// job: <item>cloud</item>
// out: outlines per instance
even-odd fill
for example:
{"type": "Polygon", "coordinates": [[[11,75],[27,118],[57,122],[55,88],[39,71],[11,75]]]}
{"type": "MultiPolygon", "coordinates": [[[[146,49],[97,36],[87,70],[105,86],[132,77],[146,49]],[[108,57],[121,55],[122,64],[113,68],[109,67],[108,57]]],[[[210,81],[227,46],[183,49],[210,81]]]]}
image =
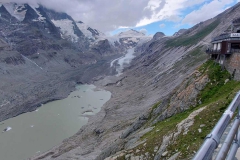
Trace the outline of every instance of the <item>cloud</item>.
{"type": "Polygon", "coordinates": [[[146,36],[147,32],[147,29],[143,28],[139,30],[139,32],[144,33],[146,36]]]}
{"type": "Polygon", "coordinates": [[[190,7],[201,4],[207,1],[205,0],[193,0],[191,1],[186,1],[182,4],[186,7],[190,7]]]}
{"type": "Polygon", "coordinates": [[[57,11],[65,11],[68,9],[66,8],[70,8],[74,9],[79,4],[78,0],[71,0],[71,2],[70,2],[67,0],[58,0],[56,3],[56,0],[0,0],[0,2],[6,3],[10,2],[23,3],[36,4],[41,4],[49,8],[53,9],[57,11]]]}
{"type": "Polygon", "coordinates": [[[76,21],[80,20],[92,27],[100,30],[104,32],[110,32],[116,29],[120,28],[124,28],[141,27],[152,23],[161,21],[163,20],[175,22],[181,22],[183,18],[183,23],[189,23],[193,24],[199,22],[199,20],[203,20],[213,16],[222,11],[221,5],[230,3],[231,0],[212,0],[211,3],[206,3],[210,1],[208,0],[0,0],[0,2],[6,2],[29,3],[34,4],[38,3],[48,8],[53,9],[57,11],[65,12],[72,16],[76,21]],[[194,11],[188,15],[184,19],[184,11],[188,8],[191,8],[195,6],[204,4],[205,2],[206,4],[199,10],[194,11]],[[213,2],[212,7],[206,7],[213,2]]]}
{"type": "MultiPolygon", "coordinates": [[[[111,31],[120,27],[121,26],[133,27],[144,17],[150,17],[152,13],[152,9],[155,7],[146,8],[144,7],[148,6],[149,0],[143,0],[139,1],[133,0],[0,0],[2,2],[6,2],[29,3],[34,4],[38,3],[48,8],[53,9],[57,11],[65,12],[72,16],[76,20],[80,20],[94,28],[100,29],[104,32],[111,31]]],[[[153,6],[156,4],[152,4],[153,6]]],[[[157,0],[160,1],[162,0],[157,0]]]]}
{"type": "Polygon", "coordinates": [[[164,28],[166,25],[162,23],[162,24],[159,25],[160,28],[164,28]]]}
{"type": "Polygon", "coordinates": [[[190,7],[191,7],[202,4],[203,3],[207,1],[208,0],[149,0],[148,6],[156,5],[157,4],[156,2],[158,1],[158,5],[154,7],[148,7],[146,8],[151,8],[152,13],[150,17],[144,17],[138,22],[136,26],[143,26],[151,23],[156,22],[163,20],[173,21],[174,22],[178,22],[182,20],[182,18],[181,16],[183,15],[182,11],[190,7]]]}
{"type": "Polygon", "coordinates": [[[209,3],[205,3],[200,9],[192,11],[192,12],[185,16],[185,17],[182,21],[182,23],[193,25],[208,19],[212,18],[225,10],[227,6],[228,5],[234,2],[234,0],[214,0],[209,3]]]}

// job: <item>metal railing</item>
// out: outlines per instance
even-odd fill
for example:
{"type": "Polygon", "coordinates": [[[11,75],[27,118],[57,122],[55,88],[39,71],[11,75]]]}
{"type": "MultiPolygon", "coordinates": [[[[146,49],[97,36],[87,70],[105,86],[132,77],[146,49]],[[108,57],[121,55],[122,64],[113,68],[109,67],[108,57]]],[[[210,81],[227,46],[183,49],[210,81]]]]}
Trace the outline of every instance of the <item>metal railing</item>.
{"type": "MultiPolygon", "coordinates": [[[[205,52],[208,54],[221,54],[222,53],[221,49],[219,50],[207,49],[205,52]]],[[[230,50],[225,53],[226,54],[239,53],[240,53],[240,49],[236,49],[232,48],[230,50]]]]}
{"type": "Polygon", "coordinates": [[[221,54],[221,50],[220,50],[206,49],[208,50],[204,51],[208,54],[221,54]]]}
{"type": "Polygon", "coordinates": [[[238,114],[237,114],[232,126],[223,144],[215,159],[218,160],[222,160],[226,159],[228,160],[232,160],[235,156],[240,144],[240,130],[238,133],[238,130],[240,122],[240,91],[239,91],[218,122],[214,128],[211,132],[206,138],[200,149],[198,151],[193,159],[194,160],[208,160],[212,159],[214,151],[218,146],[220,142],[220,140],[223,134],[231,120],[237,108],[238,108],[238,114]]]}

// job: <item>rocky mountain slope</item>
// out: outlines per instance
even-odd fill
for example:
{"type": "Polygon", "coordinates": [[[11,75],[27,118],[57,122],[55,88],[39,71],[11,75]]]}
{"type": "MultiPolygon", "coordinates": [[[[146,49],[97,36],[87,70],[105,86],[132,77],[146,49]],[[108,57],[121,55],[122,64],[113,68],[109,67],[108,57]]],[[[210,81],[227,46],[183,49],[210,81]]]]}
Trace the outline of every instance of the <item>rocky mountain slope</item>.
{"type": "MultiPolygon", "coordinates": [[[[141,46],[137,47],[136,51],[138,55],[131,64],[120,77],[107,77],[100,81],[95,82],[96,85],[101,86],[112,92],[112,98],[102,109],[96,116],[90,118],[88,125],[84,126],[77,134],[70,138],[65,140],[61,145],[54,148],[50,151],[35,157],[32,159],[56,159],[60,160],[73,159],[84,159],[88,160],[97,159],[101,160],[110,157],[107,159],[159,159],[160,157],[164,159],[170,158],[175,159],[180,155],[179,159],[183,159],[187,157],[191,157],[197,148],[195,144],[192,153],[185,153],[178,152],[180,145],[176,140],[176,145],[172,147],[171,154],[167,149],[171,135],[181,136],[182,130],[186,133],[188,129],[192,131],[190,135],[195,135],[191,129],[192,123],[187,123],[193,120],[197,122],[197,129],[204,127],[198,119],[194,120],[199,114],[203,118],[206,113],[215,113],[216,110],[224,110],[226,104],[223,100],[234,95],[235,90],[227,92],[228,95],[216,102],[223,104],[220,108],[216,108],[215,102],[205,108],[198,108],[193,112],[188,110],[202,103],[209,103],[208,99],[203,95],[209,92],[203,90],[214,84],[224,86],[224,81],[230,77],[228,73],[224,73],[220,83],[216,82],[216,79],[211,79],[210,74],[206,74],[206,70],[209,66],[203,64],[204,69],[194,70],[204,63],[208,58],[204,52],[206,48],[210,46],[211,39],[228,29],[233,19],[240,17],[240,4],[238,4],[214,18],[200,23],[189,29],[179,36],[165,37],[155,38],[141,46]],[[207,99],[198,99],[199,95],[207,99]],[[176,118],[174,115],[181,113],[176,118]],[[109,157],[114,154],[118,152],[115,156],[109,157]],[[185,128],[180,128],[184,124],[185,128]],[[153,136],[158,134],[159,137],[153,136]],[[178,128],[175,130],[176,124],[178,128]]],[[[208,126],[208,132],[215,123],[211,121],[211,127],[208,126]]],[[[238,82],[232,81],[227,88],[238,82]]],[[[200,139],[205,135],[201,135],[197,144],[201,144],[200,139]]],[[[220,95],[213,93],[212,97],[217,97],[220,95]]],[[[223,94],[226,88],[222,88],[222,92],[218,92],[223,94]]],[[[215,119],[222,113],[218,112],[215,119]]],[[[213,75],[219,75],[220,71],[213,75]]],[[[201,133],[206,135],[206,132],[201,133]]]]}
{"type": "MultiPolygon", "coordinates": [[[[69,15],[50,10],[40,5],[36,5],[11,3],[4,3],[0,5],[0,121],[16,116],[22,113],[34,110],[43,103],[56,99],[60,99],[65,97],[73,90],[76,83],[90,83],[94,78],[115,73],[109,68],[111,60],[124,55],[126,51],[129,47],[136,47],[137,41],[128,46],[122,39],[131,37],[122,37],[117,39],[117,44],[99,31],[90,27],[83,23],[74,21],[69,15]]],[[[142,35],[143,40],[146,36],[142,35]]]]}

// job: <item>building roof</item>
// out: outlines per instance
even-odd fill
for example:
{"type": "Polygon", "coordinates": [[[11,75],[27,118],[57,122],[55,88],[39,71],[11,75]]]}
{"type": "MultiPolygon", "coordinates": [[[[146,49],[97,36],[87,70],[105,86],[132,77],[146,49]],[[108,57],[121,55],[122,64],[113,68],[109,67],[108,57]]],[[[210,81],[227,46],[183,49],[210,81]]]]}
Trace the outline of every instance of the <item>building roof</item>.
{"type": "Polygon", "coordinates": [[[212,40],[212,43],[218,43],[224,41],[239,41],[240,39],[240,33],[224,33],[226,34],[222,34],[216,37],[212,40]]]}

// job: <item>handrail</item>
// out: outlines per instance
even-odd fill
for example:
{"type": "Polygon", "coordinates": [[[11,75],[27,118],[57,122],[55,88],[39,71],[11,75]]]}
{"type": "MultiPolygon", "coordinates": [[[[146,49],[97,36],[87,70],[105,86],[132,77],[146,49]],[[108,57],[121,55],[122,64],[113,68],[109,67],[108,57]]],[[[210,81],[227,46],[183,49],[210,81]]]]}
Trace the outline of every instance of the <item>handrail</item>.
{"type": "Polygon", "coordinates": [[[209,54],[220,54],[221,52],[221,48],[220,50],[216,50],[210,49],[212,50],[208,49],[205,51],[205,52],[209,54]]]}
{"type": "MultiPolygon", "coordinates": [[[[221,54],[222,52],[221,48],[220,50],[207,49],[205,52],[208,54],[221,54]]],[[[225,53],[226,54],[239,53],[240,53],[240,49],[236,49],[232,48],[225,53]]]]}
{"type": "MultiPolygon", "coordinates": [[[[198,151],[193,159],[194,160],[208,160],[212,159],[212,158],[214,151],[218,146],[220,142],[220,139],[222,135],[226,129],[231,120],[236,109],[239,108],[240,104],[240,91],[239,91],[234,98],[220,119],[214,128],[208,136],[206,137],[204,142],[201,147],[198,151]]],[[[236,122],[235,126],[237,126],[237,129],[230,129],[235,131],[233,131],[228,132],[232,135],[228,135],[227,138],[228,138],[227,141],[231,141],[231,144],[235,135],[236,135],[235,139],[234,139],[237,144],[239,144],[239,140],[237,138],[239,137],[240,139],[240,135],[238,136],[237,137],[238,133],[239,122],[236,122]]],[[[228,154],[229,148],[228,143],[227,143],[222,146],[221,151],[227,152],[228,154]]],[[[223,155],[217,155],[220,157],[224,159],[226,158],[227,154],[224,153],[223,155]]],[[[236,144],[235,144],[235,148],[232,147],[230,153],[234,153],[236,149],[236,144]],[[233,152],[232,150],[233,148],[233,152]]],[[[238,113],[237,120],[235,121],[239,120],[239,111],[238,113]]],[[[239,147],[238,145],[237,149],[239,147]]]]}

